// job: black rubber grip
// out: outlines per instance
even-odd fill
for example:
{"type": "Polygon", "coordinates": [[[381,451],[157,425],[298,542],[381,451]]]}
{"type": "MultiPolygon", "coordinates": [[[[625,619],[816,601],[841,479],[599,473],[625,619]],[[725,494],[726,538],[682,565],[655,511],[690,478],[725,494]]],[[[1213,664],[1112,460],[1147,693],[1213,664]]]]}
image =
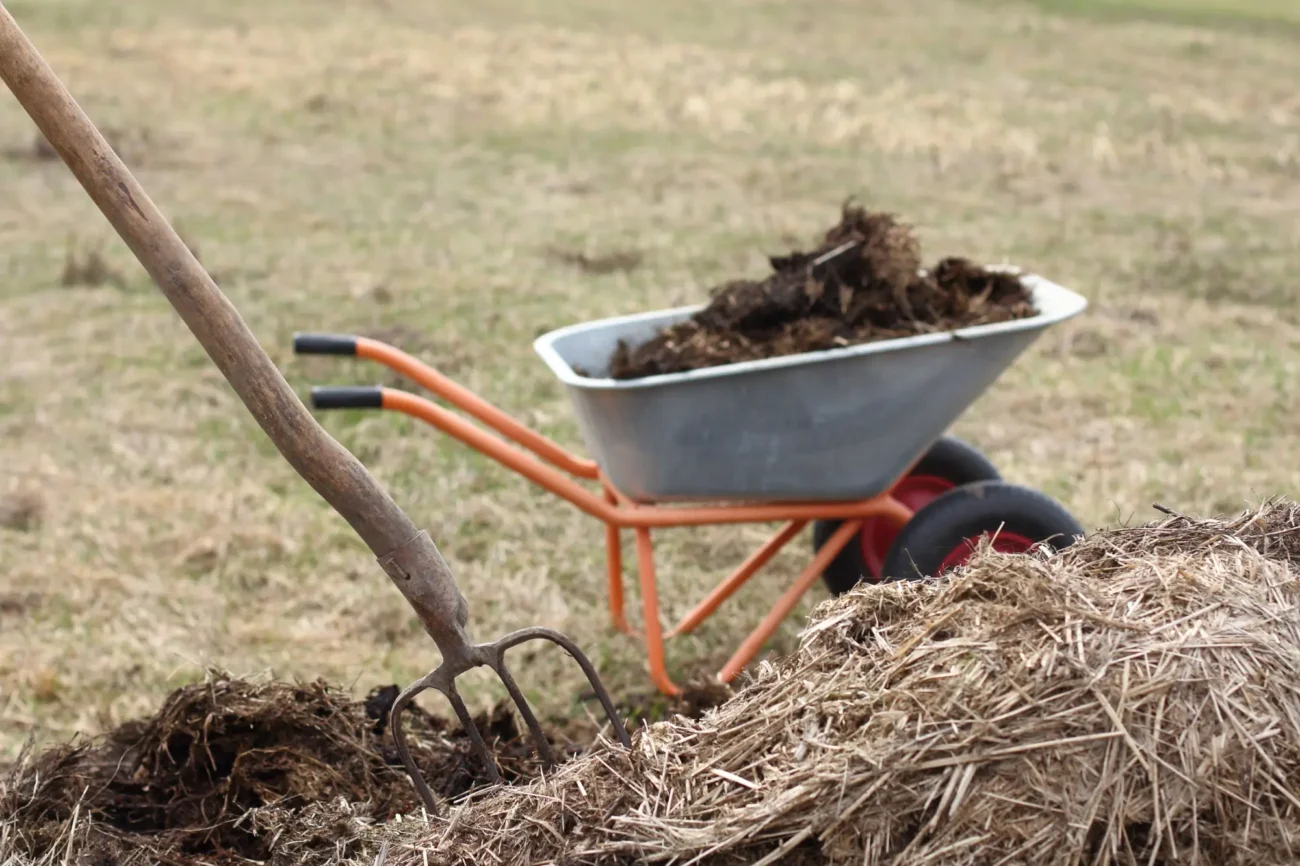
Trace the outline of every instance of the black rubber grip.
{"type": "Polygon", "coordinates": [[[295,354],[314,355],[329,355],[356,356],[357,340],[355,336],[340,334],[329,334],[299,333],[294,335],[293,342],[295,354]]]}
{"type": "Polygon", "coordinates": [[[383,389],[378,386],[316,386],[311,389],[311,397],[313,408],[322,410],[339,409],[379,409],[383,407],[383,389]]]}

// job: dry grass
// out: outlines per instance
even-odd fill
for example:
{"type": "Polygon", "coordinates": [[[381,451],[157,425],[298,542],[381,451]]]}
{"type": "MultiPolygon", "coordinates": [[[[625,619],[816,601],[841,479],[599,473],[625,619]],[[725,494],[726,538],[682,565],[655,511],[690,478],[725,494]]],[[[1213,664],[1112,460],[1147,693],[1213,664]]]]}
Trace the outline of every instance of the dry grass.
{"type": "MultiPolygon", "coordinates": [[[[916,3],[752,3],[588,4],[304,2],[110,5],[16,0],[8,4],[98,123],[122,131],[127,160],[165,211],[177,220],[295,385],[376,381],[381,370],[288,355],[293,329],[375,331],[400,325],[422,335],[421,355],[525,421],[571,444],[578,438],[562,394],[529,347],[538,331],[578,320],[696,300],[708,285],[762,271],[763,257],[823,226],[847,193],[917,224],[925,250],[1020,264],[1082,291],[1094,303],[1086,317],[1046,337],[956,425],[1011,477],[1059,496],[1091,527],[1125,521],[1159,499],[1196,513],[1235,512],[1246,499],[1293,489],[1300,477],[1293,455],[1300,343],[1292,290],[1300,166],[1299,58],[1288,38],[1154,22],[1116,24],[1055,16],[1029,7],[928,0],[916,3]],[[589,273],[552,257],[551,250],[639,251],[636,269],[589,273]]],[[[12,755],[31,731],[46,739],[103,729],[145,711],[207,664],[369,686],[412,679],[435,661],[433,650],[358,540],[286,467],[61,164],[31,158],[32,124],[6,96],[0,107],[0,161],[0,490],[39,490],[45,507],[38,527],[0,530],[0,751],[12,755]],[[94,248],[122,284],[61,286],[65,261],[94,248]]],[[[440,543],[470,599],[474,631],[484,637],[538,621],[572,632],[620,693],[647,688],[638,647],[606,627],[600,528],[498,468],[400,417],[340,415],[325,420],[440,543]]],[[[766,527],[663,533],[657,549],[666,619],[673,620],[766,536],[766,527]]],[[[697,632],[672,646],[675,675],[716,668],[804,561],[806,542],[782,557],[697,632]]],[[[537,656],[521,679],[546,712],[578,714],[579,673],[556,653],[537,656]]],[[[790,652],[808,604],[774,638],[772,650],[790,652]]],[[[479,707],[497,695],[483,682],[470,696],[479,707]]]]}
{"type": "MultiPolygon", "coordinates": [[[[985,552],[949,580],[864,587],[819,607],[789,657],[761,665],[742,691],[696,720],[680,716],[637,730],[631,753],[603,741],[546,777],[462,799],[447,815],[373,823],[378,809],[401,792],[374,786],[376,756],[359,723],[328,702],[317,688],[289,701],[285,690],[198,686],[169,701],[141,738],[146,763],[164,763],[158,736],[198,743],[197,718],[212,718],[210,738],[229,753],[232,739],[250,750],[234,757],[228,802],[250,797],[267,804],[224,826],[250,851],[272,839],[277,863],[320,862],[332,851],[339,861],[370,864],[384,842],[389,866],[469,864],[889,864],[893,866],[1192,864],[1283,866],[1300,853],[1300,508],[1281,500],[1221,522],[1173,517],[1158,524],[1100,532],[1061,554],[1027,557],[985,552]],[[317,756],[283,748],[318,741],[337,752],[336,726],[349,737],[329,764],[357,790],[322,774],[317,756]],[[338,798],[305,800],[292,791],[337,788],[338,798]],[[288,785],[274,801],[265,792],[288,785]]],[[[59,764],[46,758],[0,791],[16,805],[0,855],[20,864],[49,850],[68,858],[102,850],[103,821],[116,821],[93,784],[77,831],[75,799],[64,798],[57,816],[39,810],[59,764]]],[[[137,833],[115,842],[126,857],[171,850],[166,840],[137,833]]],[[[193,809],[184,798],[170,809],[193,809]]]]}

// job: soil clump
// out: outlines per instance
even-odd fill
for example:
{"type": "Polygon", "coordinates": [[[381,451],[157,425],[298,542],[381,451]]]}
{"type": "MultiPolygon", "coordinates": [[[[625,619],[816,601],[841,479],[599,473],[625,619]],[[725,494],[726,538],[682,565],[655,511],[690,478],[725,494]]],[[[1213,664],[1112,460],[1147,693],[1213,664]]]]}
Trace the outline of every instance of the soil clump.
{"type": "MultiPolygon", "coordinates": [[[[325,683],[252,682],[212,671],[206,679],[173,691],[153,717],[130,721],[90,743],[60,745],[22,758],[16,766],[0,768],[0,816],[7,842],[0,846],[0,863],[15,852],[35,864],[71,846],[82,852],[80,862],[114,866],[142,863],[191,864],[304,863],[353,856],[369,830],[407,815],[421,820],[422,806],[394,748],[388,716],[400,690],[395,684],[377,688],[358,701],[325,683]]],[[[488,773],[463,728],[412,704],[403,716],[408,745],[435,794],[446,802],[488,784],[488,773]]],[[[536,779],[543,769],[533,744],[506,702],[474,717],[505,784],[536,779]]],[[[543,728],[561,763],[582,754],[598,736],[594,724],[543,722],[543,728]]],[[[671,709],[695,715],[724,700],[727,692],[714,689],[675,703],[671,709]]],[[[639,695],[624,702],[623,712],[633,718],[652,712],[651,697],[639,695]]]]}

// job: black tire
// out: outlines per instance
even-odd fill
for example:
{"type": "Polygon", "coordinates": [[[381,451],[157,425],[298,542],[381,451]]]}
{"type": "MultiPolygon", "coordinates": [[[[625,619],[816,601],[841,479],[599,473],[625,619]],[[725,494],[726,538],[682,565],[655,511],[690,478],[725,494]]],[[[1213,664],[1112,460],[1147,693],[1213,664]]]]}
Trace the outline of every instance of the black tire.
{"type": "MultiPolygon", "coordinates": [[[[908,475],[928,475],[942,478],[957,486],[983,481],[1000,480],[1002,475],[985,455],[973,446],[954,436],[944,435],[937,440],[908,475]]],[[[870,576],[859,539],[853,538],[839,553],[823,571],[822,578],[832,595],[839,596],[853,588],[858,582],[870,576]]],[[[813,552],[821,549],[843,522],[835,520],[814,521],[813,530],[813,552]]]]}
{"type": "Polygon", "coordinates": [[[984,481],[959,487],[945,493],[917,512],[898,535],[885,561],[885,579],[893,581],[937,576],[945,559],[967,540],[973,541],[987,533],[1014,534],[1036,544],[1043,543],[1062,551],[1086,532],[1076,519],[1057,501],[1038,491],[1003,481],[984,481]]]}

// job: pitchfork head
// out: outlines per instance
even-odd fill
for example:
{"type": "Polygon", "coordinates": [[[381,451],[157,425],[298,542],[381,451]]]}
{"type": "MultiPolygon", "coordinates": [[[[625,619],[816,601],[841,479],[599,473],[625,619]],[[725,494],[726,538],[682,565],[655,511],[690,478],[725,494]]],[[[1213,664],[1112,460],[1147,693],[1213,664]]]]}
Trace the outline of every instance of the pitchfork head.
{"type": "Polygon", "coordinates": [[[475,752],[485,765],[490,783],[496,784],[501,781],[495,762],[489,754],[482,736],[454,685],[456,676],[473,667],[484,666],[491,668],[502,681],[525,722],[546,768],[555,766],[554,753],[527,701],[507,667],[504,657],[506,650],[530,640],[544,640],[557,644],[574,657],[585,673],[603,707],[619,741],[627,748],[631,747],[630,737],[593,665],[571,639],[556,631],[538,626],[516,631],[494,642],[471,646],[465,660],[445,660],[440,666],[402,691],[391,708],[389,721],[397,751],[429,814],[438,813],[435,796],[413,758],[401,726],[401,714],[417,695],[429,688],[440,692],[447,698],[470,739],[475,752]]]}
{"type": "Polygon", "coordinates": [[[380,560],[381,565],[408,600],[442,653],[442,663],[434,670],[405,689],[394,702],[389,721],[397,751],[429,814],[439,813],[435,796],[412,757],[401,726],[401,714],[418,694],[429,689],[439,691],[448,699],[494,784],[500,781],[496,766],[455,685],[455,679],[464,672],[483,665],[493,670],[501,679],[524,720],[547,768],[554,765],[554,754],[536,718],[505,663],[505,651],[529,640],[545,640],[557,644],[580,664],[603,707],[621,744],[630,750],[632,741],[592,663],[573,641],[557,631],[540,627],[522,628],[492,643],[472,644],[465,631],[469,607],[427,532],[421,532],[412,540],[380,560]]]}

